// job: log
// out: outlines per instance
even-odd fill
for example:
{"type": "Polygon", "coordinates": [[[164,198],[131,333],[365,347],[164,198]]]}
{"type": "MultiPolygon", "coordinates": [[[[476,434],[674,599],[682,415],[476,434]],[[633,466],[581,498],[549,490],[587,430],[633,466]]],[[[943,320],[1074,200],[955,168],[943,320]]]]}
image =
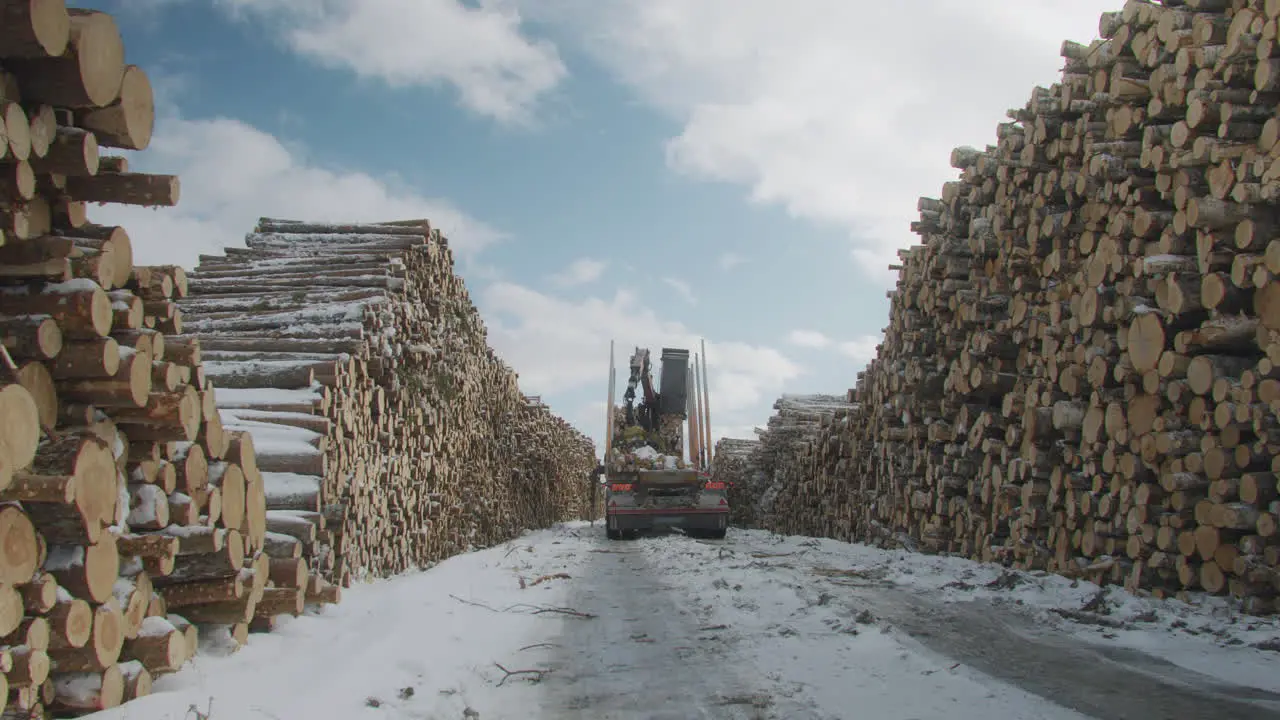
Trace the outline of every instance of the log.
{"type": "Polygon", "coordinates": [[[179,182],[177,177],[172,175],[157,175],[129,172],[125,173],[104,173],[92,176],[76,176],[67,178],[67,192],[78,199],[91,202],[108,202],[144,206],[175,206],[179,198],[179,182]]]}
{"type": "Polygon", "coordinates": [[[0,490],[11,483],[14,471],[27,468],[35,457],[40,439],[39,408],[30,393],[20,384],[0,384],[0,425],[7,430],[0,437],[0,490]]]}
{"type": "Polygon", "coordinates": [[[105,337],[111,329],[113,316],[110,302],[105,292],[94,281],[79,279],[71,281],[45,285],[34,292],[25,288],[0,288],[0,315],[47,315],[54,318],[65,337],[84,339],[105,337]]]}
{"type": "Polygon", "coordinates": [[[0,493],[0,499],[26,502],[25,510],[46,540],[52,543],[79,544],[97,543],[103,535],[103,527],[113,518],[116,499],[116,467],[110,447],[100,439],[88,433],[75,433],[62,436],[45,444],[29,470],[15,474],[13,484],[0,493]]]}
{"type": "Polygon", "coordinates": [[[24,100],[66,107],[101,107],[117,99],[124,70],[124,51],[120,31],[111,15],[97,11],[69,8],[69,39],[63,52],[55,56],[13,59],[6,63],[6,68],[15,74],[23,90],[24,100]]]}
{"type": "MultiPolygon", "coordinates": [[[[155,116],[153,90],[146,72],[136,65],[127,65],[124,70],[117,99],[109,105],[95,109],[83,110],[76,113],[76,125],[94,132],[100,145],[133,150],[143,150],[149,146],[154,126],[155,116]]],[[[126,170],[112,170],[118,174],[126,170]]]]}
{"type": "Polygon", "coordinates": [[[51,546],[44,568],[54,575],[60,585],[66,588],[74,595],[95,603],[104,603],[111,598],[114,584],[119,571],[119,556],[114,542],[107,539],[115,537],[108,533],[102,533],[100,542],[86,546],[51,546]]]}
{"type": "Polygon", "coordinates": [[[0,584],[15,585],[27,582],[33,577],[39,565],[40,548],[34,527],[24,511],[15,505],[6,505],[0,508],[0,584]]]}
{"type": "Polygon", "coordinates": [[[150,673],[155,674],[177,671],[189,656],[186,636],[164,617],[152,616],[144,620],[142,629],[137,638],[124,643],[120,657],[125,661],[137,661],[150,673]]]}
{"type": "Polygon", "coordinates": [[[110,601],[96,607],[93,612],[93,628],[89,639],[82,648],[53,649],[49,652],[54,673],[100,672],[115,665],[120,656],[125,639],[122,612],[115,600],[110,601]]]}
{"type": "Polygon", "coordinates": [[[62,56],[66,49],[70,38],[70,21],[64,0],[23,0],[4,3],[0,10],[0,58],[41,58],[62,56]]]}
{"type": "Polygon", "coordinates": [[[118,665],[113,665],[101,672],[79,672],[60,674],[53,679],[54,698],[48,707],[55,712],[63,712],[79,715],[109,709],[120,705],[124,696],[124,679],[118,665]]]}
{"type": "Polygon", "coordinates": [[[31,315],[7,316],[0,317],[0,338],[3,338],[3,345],[13,358],[19,360],[27,359],[48,360],[58,356],[64,346],[62,333],[55,319],[48,315],[31,315]]]}
{"type": "Polygon", "coordinates": [[[98,141],[94,133],[78,128],[58,128],[45,156],[32,159],[31,166],[34,171],[44,174],[54,174],[70,176],[92,176],[98,173],[100,159],[98,141]]]}

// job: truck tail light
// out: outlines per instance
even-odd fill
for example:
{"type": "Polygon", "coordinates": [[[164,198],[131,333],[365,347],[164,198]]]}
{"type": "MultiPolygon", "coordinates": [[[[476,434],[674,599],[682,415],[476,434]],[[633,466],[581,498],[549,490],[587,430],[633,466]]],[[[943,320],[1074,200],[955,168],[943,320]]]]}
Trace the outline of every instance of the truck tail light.
{"type": "Polygon", "coordinates": [[[632,484],[612,484],[609,489],[614,492],[628,492],[632,491],[632,484]]]}
{"type": "Polygon", "coordinates": [[[724,482],[712,482],[710,481],[704,484],[704,489],[711,490],[723,490],[726,486],[724,482]]]}

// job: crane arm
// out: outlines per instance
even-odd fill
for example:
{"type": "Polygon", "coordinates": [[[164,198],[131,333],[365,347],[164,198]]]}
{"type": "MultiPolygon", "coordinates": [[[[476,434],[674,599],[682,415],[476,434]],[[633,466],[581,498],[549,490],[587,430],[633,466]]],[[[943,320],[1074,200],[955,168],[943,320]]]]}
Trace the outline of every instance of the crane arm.
{"type": "Polygon", "coordinates": [[[644,396],[644,403],[651,405],[656,405],[657,401],[657,394],[653,386],[652,378],[648,364],[648,357],[646,352],[644,373],[641,376],[641,383],[644,396]]]}

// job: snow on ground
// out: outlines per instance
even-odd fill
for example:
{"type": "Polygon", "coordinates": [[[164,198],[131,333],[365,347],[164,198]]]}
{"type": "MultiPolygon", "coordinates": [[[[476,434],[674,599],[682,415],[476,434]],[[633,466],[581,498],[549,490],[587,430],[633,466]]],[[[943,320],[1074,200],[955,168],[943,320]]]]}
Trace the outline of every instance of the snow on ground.
{"type": "MultiPolygon", "coordinates": [[[[273,633],[252,635],[246,647],[223,657],[204,649],[185,670],[157,680],[155,695],[91,717],[103,720],[178,720],[212,707],[211,719],[324,720],[378,718],[489,720],[580,717],[555,708],[556,693],[587,697],[583,672],[553,657],[561,643],[577,636],[574,623],[624,623],[635,618],[577,615],[585,597],[597,598],[593,607],[625,604],[616,593],[659,592],[687,618],[671,618],[669,625],[693,654],[679,673],[738,675],[775,705],[805,708],[805,714],[732,714],[723,709],[684,717],[847,717],[976,720],[994,717],[1075,720],[1084,717],[924,648],[897,628],[884,602],[860,611],[850,602],[891,587],[951,608],[971,604],[989,613],[990,604],[1033,615],[1047,631],[1146,652],[1202,673],[1264,689],[1280,690],[1280,653],[1251,646],[1280,646],[1280,626],[1273,620],[1231,618],[1216,608],[1147,600],[1046,574],[1012,572],[967,560],[889,551],[830,541],[733,530],[726,541],[700,541],[673,536],[609,543],[599,525],[572,523],[526,535],[502,546],[452,558],[429,570],[350,588],[340,604],[299,618],[286,618],[273,633]]],[[[643,663],[604,670],[644,684],[643,663]]],[[[620,717],[581,709],[584,717],[620,717]]],[[[638,642],[671,642],[671,638],[645,638],[638,642]]],[[[626,646],[610,650],[625,661],[626,646]]]]}
{"type": "MultiPolygon", "coordinates": [[[[1023,572],[961,558],[919,554],[903,550],[885,550],[824,539],[780,536],[760,531],[737,532],[738,546],[762,556],[748,572],[767,566],[796,574],[830,573],[832,577],[865,578],[914,590],[942,602],[955,603],[983,600],[1010,603],[1034,615],[1042,624],[1064,630],[1083,640],[1120,646],[1151,654],[1180,666],[1230,682],[1280,693],[1280,619],[1242,616],[1230,612],[1224,599],[1205,596],[1197,606],[1178,601],[1136,597],[1120,588],[1108,588],[1046,572],[1023,572]]],[[[682,552],[680,546],[659,543],[649,546],[653,553],[682,552]]],[[[699,562],[689,557],[693,578],[699,577],[699,562]]]]}
{"type": "Polygon", "coordinates": [[[520,649],[543,641],[558,630],[557,613],[542,611],[563,601],[566,580],[552,577],[534,585],[543,566],[572,574],[585,557],[573,555],[565,527],[527,534],[519,543],[451,558],[429,570],[355,586],[344,592],[341,604],[297,618],[284,617],[272,633],[252,634],[243,649],[219,656],[206,647],[180,672],[156,680],[155,694],[91,716],[97,720],[190,720],[192,706],[218,720],[358,720],[366,718],[468,719],[469,708],[484,708],[483,720],[530,717],[525,709],[536,701],[537,689],[524,674],[506,680],[495,662],[513,670],[524,669],[532,650],[520,649]]]}

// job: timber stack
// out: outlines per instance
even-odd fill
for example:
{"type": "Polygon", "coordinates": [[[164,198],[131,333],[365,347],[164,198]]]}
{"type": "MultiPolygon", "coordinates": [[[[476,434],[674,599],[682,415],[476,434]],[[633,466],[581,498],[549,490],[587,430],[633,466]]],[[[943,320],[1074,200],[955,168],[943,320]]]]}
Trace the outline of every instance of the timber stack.
{"type": "MultiPolygon", "coordinates": [[[[445,248],[399,254],[384,279],[368,281],[368,265],[348,265],[346,276],[314,271],[313,287],[300,287],[270,261],[252,281],[262,304],[286,302],[300,292],[326,296],[405,288],[421,301],[345,307],[371,331],[367,338],[319,302],[314,325],[335,321],[340,330],[323,343],[282,332],[273,349],[296,353],[342,353],[339,360],[304,369],[318,383],[281,384],[280,362],[256,361],[263,383],[228,372],[228,338],[211,336],[223,357],[206,369],[200,339],[190,332],[180,304],[193,289],[182,267],[136,265],[127,229],[88,221],[90,201],[168,207],[179,201],[177,177],[129,172],[127,160],[100,149],[145,150],[154,126],[153,95],[144,70],[125,63],[120,31],[109,13],[67,8],[62,0],[0,0],[0,539],[0,699],[5,717],[68,717],[91,713],[148,693],[155,677],[180,669],[204,643],[233,648],[280,616],[338,600],[350,566],[392,571],[428,555],[433,557],[578,512],[594,448],[547,411],[526,408],[512,374],[482,344],[460,280],[449,273],[445,248]],[[531,499],[518,513],[491,506],[475,477],[567,489],[551,502],[522,486],[531,499]],[[465,328],[424,341],[397,339],[415,334],[413,319],[430,316],[433,328],[465,328]],[[524,442],[548,442],[561,454],[526,468],[524,442]],[[243,400],[249,387],[279,387],[268,406],[243,400]],[[513,437],[501,452],[478,427],[486,424],[513,437]],[[418,375],[396,366],[401,350],[417,359],[418,375]],[[397,487],[411,467],[428,481],[397,487]],[[355,448],[362,441],[391,451],[378,454],[355,448]],[[430,381],[431,393],[402,390],[430,381]],[[221,398],[214,385],[225,377],[228,386],[221,398]],[[462,350],[469,360],[460,367],[452,358],[462,350]],[[475,514],[497,520],[478,528],[475,514]]],[[[215,297],[216,271],[197,281],[199,303],[215,297]]],[[[390,243],[425,245],[420,222],[390,243]]],[[[263,350],[262,334],[249,324],[240,342],[263,350]]],[[[350,262],[366,251],[356,246],[339,252],[350,262]]],[[[303,252],[323,266],[332,254],[303,252]]],[[[224,283],[219,292],[233,296],[243,289],[224,283]]],[[[308,265],[305,256],[280,261],[308,265]]]]}
{"type": "Polygon", "coordinates": [[[1088,45],[1064,42],[1061,82],[1034,90],[1028,103],[997,127],[995,146],[955,149],[950,159],[962,176],[918,203],[920,243],[903,251],[884,341],[849,396],[858,409],[832,427],[811,435],[795,459],[809,466],[806,480],[785,486],[767,522],[777,530],[875,540],[904,533],[923,549],[1050,571],[1163,597],[1230,596],[1246,613],[1274,613],[1280,589],[1280,134],[1280,2],[1274,0],[1131,1],[1099,18],[1100,38],[1088,45]]]}
{"type": "Polygon", "coordinates": [[[551,413],[549,407],[536,398],[526,398],[526,404],[518,409],[515,421],[510,430],[500,434],[503,443],[510,443],[510,455],[521,459],[513,464],[509,486],[516,495],[505,507],[519,509],[521,516],[515,519],[517,524],[532,528],[541,528],[567,519],[596,520],[603,509],[603,490],[596,482],[580,480],[585,475],[590,476],[596,465],[594,442],[562,418],[551,413]]]}
{"type": "MultiPolygon", "coordinates": [[[[806,395],[783,395],[772,405],[776,413],[768,420],[766,428],[755,430],[759,439],[751,453],[751,473],[745,486],[735,494],[741,497],[741,513],[750,515],[753,523],[772,516],[779,497],[788,488],[802,488],[806,492],[815,492],[818,479],[811,476],[809,463],[802,461],[804,451],[814,436],[851,412],[855,407],[843,396],[810,394],[806,395]]],[[[846,498],[837,493],[828,500],[832,503],[826,516],[814,519],[816,531],[812,534],[829,535],[830,516],[847,510],[846,498]]]]}
{"type": "Polygon", "coordinates": [[[519,391],[517,377],[488,347],[486,328],[455,271],[447,238],[425,220],[340,224],[262,218],[243,248],[226,248],[223,255],[204,255],[189,279],[190,295],[180,302],[186,321],[182,341],[199,348],[205,374],[219,387],[215,403],[223,427],[247,432],[254,438],[257,464],[265,487],[267,538],[285,548],[300,541],[303,560],[331,586],[347,586],[355,579],[387,576],[432,563],[462,551],[507,540],[525,529],[589,516],[594,443],[519,391]]]}
{"type": "Polygon", "coordinates": [[[748,527],[760,525],[757,518],[758,505],[756,500],[764,490],[764,477],[758,461],[759,440],[731,438],[721,438],[715,445],[711,471],[717,480],[725,483],[730,507],[729,523],[733,525],[748,527]]]}
{"type": "Polygon", "coordinates": [[[0,629],[0,695],[9,717],[75,716],[100,710],[148,693],[154,677],[177,670],[196,652],[198,635],[242,637],[253,619],[302,610],[304,572],[294,577],[267,552],[265,501],[251,438],[243,432],[216,432],[214,395],[190,344],[180,340],[183,319],[175,301],[187,292],[185,273],[178,267],[136,266],[125,228],[93,224],[86,215],[90,201],[166,207],[179,199],[177,177],[129,172],[126,159],[102,154],[101,148],[140,150],[148,146],[154,122],[152,90],[143,69],[125,63],[122,38],[110,14],[66,7],[62,0],[0,0],[0,391],[0,629]]]}

